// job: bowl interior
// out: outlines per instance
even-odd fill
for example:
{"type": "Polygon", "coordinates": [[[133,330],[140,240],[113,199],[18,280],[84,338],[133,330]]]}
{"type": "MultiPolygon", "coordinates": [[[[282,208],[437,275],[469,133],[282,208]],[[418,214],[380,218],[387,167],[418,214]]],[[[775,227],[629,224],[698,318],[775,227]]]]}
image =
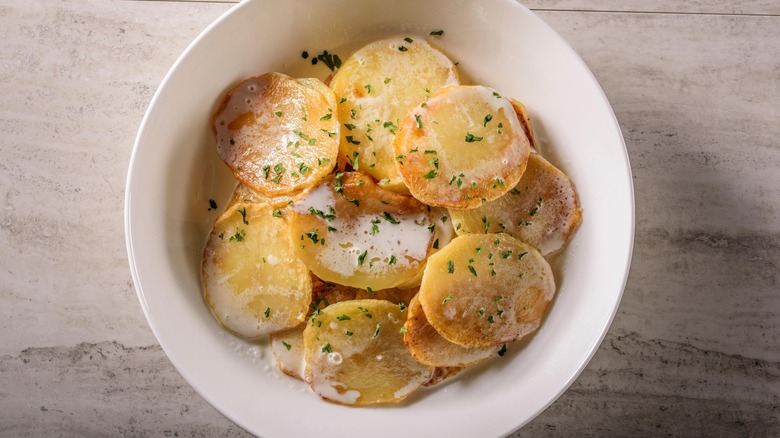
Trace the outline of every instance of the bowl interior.
{"type": "Polygon", "coordinates": [[[512,0],[462,1],[297,0],[284,2],[260,0],[242,2],[203,32],[174,65],[155,95],[140,129],[132,157],[126,191],[126,227],[128,251],[136,289],[147,319],[165,352],[187,381],[217,409],[248,431],[265,437],[321,432],[324,425],[348,437],[370,430],[372,436],[396,436],[399,426],[411,434],[461,436],[502,436],[522,426],[555,400],[582,370],[600,343],[617,309],[628,272],[633,235],[633,196],[630,171],[623,139],[609,104],[586,66],[558,35],[532,13],[512,0]],[[511,346],[507,356],[490,361],[439,387],[421,391],[400,405],[375,408],[346,408],[321,401],[302,383],[278,373],[265,343],[250,343],[234,338],[219,327],[202,301],[199,275],[202,246],[235,181],[217,155],[209,126],[213,109],[227,88],[243,78],[277,70],[294,76],[324,78],[331,72],[321,63],[315,66],[300,57],[304,49],[314,56],[325,49],[346,59],[353,48],[380,38],[397,34],[424,37],[459,63],[459,69],[469,82],[488,85],[523,102],[529,110],[545,156],[569,175],[577,188],[583,208],[583,222],[565,251],[554,259],[559,292],[544,323],[531,341],[511,346]],[[217,200],[218,210],[209,210],[209,199],[217,200]],[[444,30],[443,36],[428,36],[434,30],[444,30]]]}

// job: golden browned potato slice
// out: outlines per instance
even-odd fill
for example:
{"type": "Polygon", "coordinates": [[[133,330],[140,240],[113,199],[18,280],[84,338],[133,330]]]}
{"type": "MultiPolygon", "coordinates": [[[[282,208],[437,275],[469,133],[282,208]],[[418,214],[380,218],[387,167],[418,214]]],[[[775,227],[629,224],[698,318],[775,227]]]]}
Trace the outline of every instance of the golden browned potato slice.
{"type": "Polygon", "coordinates": [[[327,87],[313,85],[313,79],[298,80],[280,73],[269,73],[260,76],[247,79],[230,90],[214,116],[213,127],[219,155],[231,169],[236,178],[255,191],[271,197],[292,193],[317,184],[335,165],[338,151],[339,129],[337,109],[333,104],[335,97],[327,87]]]}
{"type": "Polygon", "coordinates": [[[476,364],[496,354],[500,350],[500,345],[492,345],[485,347],[466,347],[452,343],[444,338],[430,325],[416,296],[409,305],[408,318],[405,324],[404,342],[414,358],[424,364],[436,367],[464,367],[476,364]]]}
{"type": "Polygon", "coordinates": [[[402,121],[394,142],[397,167],[412,195],[428,205],[463,209],[474,208],[485,202],[498,198],[512,188],[520,179],[525,169],[530,149],[529,142],[509,100],[501,96],[498,92],[483,86],[458,86],[444,88],[425,102],[414,107],[402,121]]]}
{"type": "Polygon", "coordinates": [[[538,154],[531,154],[526,171],[519,183],[503,197],[471,210],[450,210],[458,234],[505,232],[535,247],[545,256],[561,248],[568,242],[581,219],[581,210],[574,187],[568,177],[538,154]]]}
{"type": "Polygon", "coordinates": [[[418,298],[429,323],[448,341],[468,347],[485,347],[517,340],[537,329],[555,293],[555,283],[550,266],[536,249],[506,234],[474,234],[459,236],[442,250],[429,258],[425,271],[418,298]]]}
{"type": "Polygon", "coordinates": [[[393,403],[403,400],[431,377],[433,369],[414,360],[404,345],[400,330],[406,318],[406,312],[400,310],[398,305],[382,300],[365,300],[345,301],[330,305],[319,314],[315,314],[304,331],[305,359],[306,363],[305,380],[318,395],[327,400],[340,404],[357,406],[381,403],[393,403]]]}
{"type": "Polygon", "coordinates": [[[464,368],[456,367],[436,367],[432,376],[428,381],[423,384],[424,387],[430,387],[438,384],[456,375],[461,372],[464,368]]]}
{"type": "MultiPolygon", "coordinates": [[[[276,359],[277,365],[283,373],[302,380],[305,367],[303,333],[306,326],[306,321],[294,328],[271,334],[270,338],[272,351],[276,359]]],[[[313,277],[312,301],[309,307],[308,316],[318,309],[321,310],[333,303],[356,299],[356,289],[344,286],[330,284],[320,281],[313,277]]]]}
{"type": "Polygon", "coordinates": [[[526,107],[520,102],[514,99],[510,98],[510,101],[515,112],[529,141],[530,147],[533,151],[539,152],[538,142],[532,128],[530,116],[527,112],[526,107]]]}
{"type": "Polygon", "coordinates": [[[324,280],[358,288],[377,290],[392,288],[414,277],[422,267],[432,243],[432,223],[425,206],[410,196],[401,195],[382,189],[368,176],[359,172],[351,172],[332,176],[300,199],[289,209],[291,231],[295,253],[316,275],[324,280]]]}
{"type": "Polygon", "coordinates": [[[254,190],[239,182],[236,186],[230,200],[229,200],[227,209],[238,203],[263,203],[271,205],[275,209],[281,209],[293,203],[294,198],[294,194],[274,196],[267,196],[254,190]]]}
{"type": "Polygon", "coordinates": [[[249,203],[235,205],[220,216],[217,220],[204,249],[202,267],[202,280],[205,301],[215,317],[226,329],[242,337],[251,338],[297,326],[304,320],[308,306],[311,301],[311,278],[306,266],[295,257],[289,235],[289,229],[285,220],[274,216],[272,207],[266,204],[249,203]]]}
{"type": "Polygon", "coordinates": [[[340,100],[339,117],[341,125],[340,164],[349,163],[354,169],[364,171],[382,183],[385,188],[398,192],[408,193],[395,167],[392,143],[402,119],[410,109],[444,86],[459,84],[457,70],[450,59],[421,38],[414,37],[400,37],[374,42],[356,51],[341,67],[331,81],[330,86],[340,100]]]}

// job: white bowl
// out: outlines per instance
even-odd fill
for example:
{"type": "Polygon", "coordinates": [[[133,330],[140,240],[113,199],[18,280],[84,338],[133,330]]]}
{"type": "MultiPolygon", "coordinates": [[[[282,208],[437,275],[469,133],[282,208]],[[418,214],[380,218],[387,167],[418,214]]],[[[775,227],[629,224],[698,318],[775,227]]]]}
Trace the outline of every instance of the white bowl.
{"type": "Polygon", "coordinates": [[[246,430],[265,437],[319,435],[392,437],[402,435],[465,437],[504,436],[524,425],[561,395],[583,369],[600,344],[617,309],[629,269],[633,237],[633,191],[629,164],[621,133],[610,106],[593,76],[578,56],[554,31],[527,9],[511,0],[395,0],[261,0],[241,2],[203,32],[179,58],[156,92],[140,128],[132,156],[126,188],[125,216],[128,253],[135,286],[147,319],[166,354],[189,383],[218,410],[246,430]],[[278,373],[266,345],[245,343],[227,334],[217,324],[202,301],[199,271],[202,246],[218,212],[208,210],[211,197],[222,207],[233,185],[232,177],[217,156],[208,124],[216,103],[227,87],[243,78],[271,71],[324,78],[329,72],[321,63],[315,67],[300,57],[303,49],[314,55],[326,49],[346,59],[350,49],[379,38],[397,34],[426,36],[442,28],[444,36],[428,38],[456,61],[465,79],[493,87],[527,105],[547,157],[570,175],[579,192],[585,218],[566,250],[554,261],[559,292],[542,327],[528,343],[510,346],[508,353],[441,386],[419,391],[403,404],[370,408],[347,408],[322,401],[302,383],[278,373]]]}

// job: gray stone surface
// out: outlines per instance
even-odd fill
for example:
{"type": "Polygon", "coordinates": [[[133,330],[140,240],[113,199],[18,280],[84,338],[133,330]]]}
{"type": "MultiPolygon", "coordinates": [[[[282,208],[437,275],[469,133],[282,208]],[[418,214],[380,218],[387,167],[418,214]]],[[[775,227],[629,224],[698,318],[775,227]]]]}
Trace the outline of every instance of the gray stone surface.
{"type": "MultiPolygon", "coordinates": [[[[612,2],[535,0],[527,2],[572,44],[593,71],[614,107],[625,137],[634,173],[637,221],[633,266],[622,304],[607,338],[583,374],[561,398],[516,436],[780,436],[780,20],[776,2],[612,2]]],[[[7,0],[0,7],[0,249],[0,436],[243,436],[247,435],[209,406],[184,382],[156,343],[135,297],[125,253],[122,218],[124,184],[132,143],[143,113],[165,72],[191,39],[231,4],[202,2],[40,1],[7,0]]]]}

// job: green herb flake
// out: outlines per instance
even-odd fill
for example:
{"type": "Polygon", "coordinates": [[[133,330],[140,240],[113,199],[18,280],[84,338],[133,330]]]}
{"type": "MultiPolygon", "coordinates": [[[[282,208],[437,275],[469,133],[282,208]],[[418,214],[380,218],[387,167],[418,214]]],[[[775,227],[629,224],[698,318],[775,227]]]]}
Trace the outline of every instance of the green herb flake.
{"type": "Polygon", "coordinates": [[[485,114],[484,120],[483,127],[486,127],[487,123],[491,121],[493,118],[492,114],[487,114],[486,116],[485,114]]]}
{"type": "Polygon", "coordinates": [[[399,331],[399,333],[406,333],[407,331],[407,330],[406,326],[402,326],[399,331]]]}
{"type": "Polygon", "coordinates": [[[358,257],[357,262],[358,266],[364,265],[363,264],[367,255],[367,250],[364,250],[358,257]]]}
{"type": "Polygon", "coordinates": [[[356,127],[356,125],[352,124],[344,124],[345,127],[350,130],[354,130],[356,127]]]}
{"type": "Polygon", "coordinates": [[[430,32],[430,36],[442,36],[444,32],[443,30],[435,30],[430,32]]]}
{"type": "Polygon", "coordinates": [[[348,316],[349,315],[344,314],[337,317],[338,322],[339,321],[343,321],[352,319],[348,316]]]}
{"type": "Polygon", "coordinates": [[[453,295],[450,294],[443,299],[442,304],[444,304],[454,298],[453,295]]]}
{"type": "Polygon", "coordinates": [[[391,256],[388,263],[390,265],[395,265],[397,263],[397,259],[395,255],[391,255],[391,256]]]}
{"type": "Polygon", "coordinates": [[[407,37],[405,37],[404,40],[405,41],[408,43],[413,43],[413,40],[411,38],[407,37]]]}
{"type": "Polygon", "coordinates": [[[474,267],[470,265],[468,265],[468,270],[475,276],[477,276],[477,273],[474,267]]]}
{"type": "Polygon", "coordinates": [[[473,142],[482,141],[483,139],[483,137],[475,136],[473,134],[469,133],[467,133],[465,137],[465,141],[470,143],[473,142]]]}
{"type": "Polygon", "coordinates": [[[370,94],[372,90],[372,86],[369,84],[367,84],[363,87],[366,88],[368,94],[370,94]]]}
{"type": "Polygon", "coordinates": [[[452,260],[449,260],[448,263],[448,273],[452,274],[453,273],[455,268],[454,263],[452,260]]]}
{"type": "Polygon", "coordinates": [[[375,330],[373,335],[372,338],[373,339],[377,338],[379,336],[381,325],[380,323],[377,323],[375,327],[375,330]]]}
{"type": "Polygon", "coordinates": [[[351,337],[353,334],[353,332],[352,332],[348,330],[345,332],[346,336],[351,337]]]}
{"type": "Polygon", "coordinates": [[[421,129],[423,125],[422,123],[421,116],[417,114],[414,115],[416,116],[414,116],[417,123],[417,128],[420,129],[421,129]]]}
{"type": "Polygon", "coordinates": [[[281,117],[283,115],[282,111],[277,111],[273,113],[278,117],[281,117]]]}
{"type": "Polygon", "coordinates": [[[382,218],[384,218],[384,219],[392,224],[400,224],[400,221],[399,221],[393,217],[393,215],[386,211],[382,213],[382,218]]]}
{"type": "Polygon", "coordinates": [[[432,179],[439,175],[438,174],[435,169],[433,169],[428,172],[424,174],[423,173],[423,178],[428,179],[432,179]]]}
{"type": "Polygon", "coordinates": [[[291,344],[286,343],[288,342],[282,341],[283,346],[285,347],[287,351],[290,351],[291,347],[292,347],[291,344]]]}
{"type": "Polygon", "coordinates": [[[249,225],[249,223],[246,218],[246,207],[241,208],[243,209],[236,210],[241,214],[242,218],[242,222],[246,225],[249,225]]]}
{"type": "Polygon", "coordinates": [[[268,307],[267,308],[264,312],[264,315],[267,319],[270,315],[271,309],[272,308],[268,307]]]}
{"type": "Polygon", "coordinates": [[[241,229],[242,230],[237,230],[235,234],[229,238],[229,241],[233,241],[242,242],[245,238],[246,235],[245,230],[241,229]]]}
{"type": "Polygon", "coordinates": [[[408,48],[404,46],[399,46],[398,49],[399,51],[404,52],[408,51],[408,48]]]}
{"type": "Polygon", "coordinates": [[[333,351],[331,346],[330,343],[326,343],[321,349],[321,353],[322,352],[332,353],[333,351]]]}
{"type": "Polygon", "coordinates": [[[274,209],[272,212],[272,216],[275,217],[281,217],[281,210],[279,209],[274,209]]]}

